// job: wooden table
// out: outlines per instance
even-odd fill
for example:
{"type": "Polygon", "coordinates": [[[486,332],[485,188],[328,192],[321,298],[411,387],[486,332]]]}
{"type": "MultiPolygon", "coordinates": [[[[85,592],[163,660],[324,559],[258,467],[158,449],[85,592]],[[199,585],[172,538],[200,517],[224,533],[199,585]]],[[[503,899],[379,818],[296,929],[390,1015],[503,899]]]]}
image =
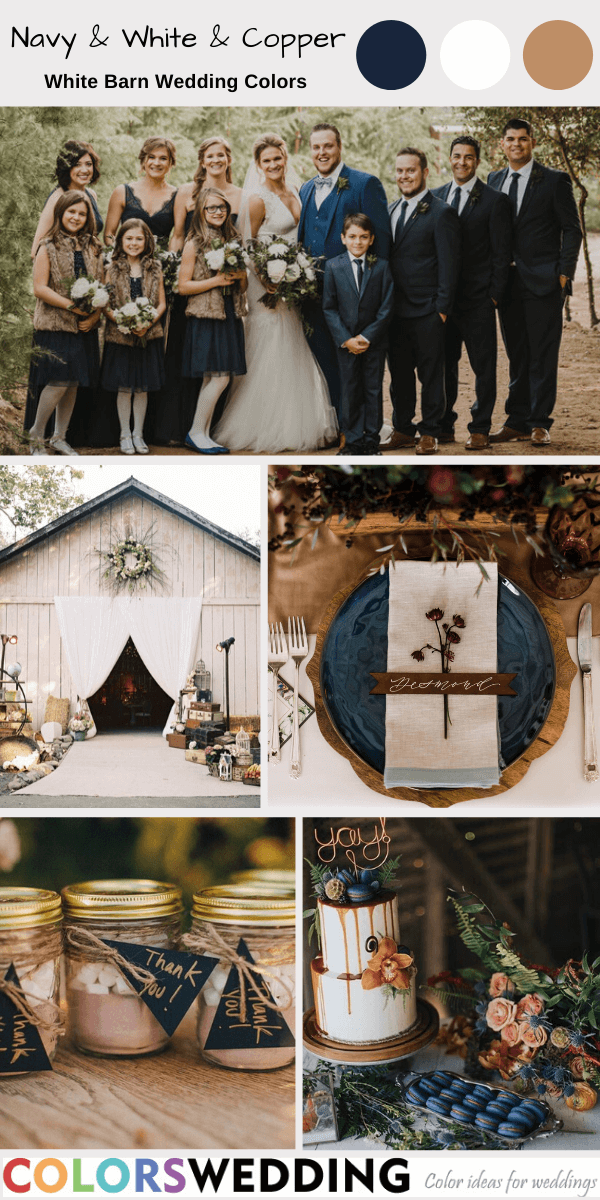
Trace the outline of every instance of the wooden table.
{"type": "Polygon", "coordinates": [[[0,1147],[14,1149],[196,1149],[275,1149],[294,1148],[294,1065],[276,1071],[254,1072],[230,1071],[212,1066],[201,1058],[195,1038],[195,1019],[189,1013],[175,1034],[168,1049],[158,1056],[134,1059],[93,1058],[80,1054],[63,1038],[52,1071],[0,1079],[0,1147]]]}

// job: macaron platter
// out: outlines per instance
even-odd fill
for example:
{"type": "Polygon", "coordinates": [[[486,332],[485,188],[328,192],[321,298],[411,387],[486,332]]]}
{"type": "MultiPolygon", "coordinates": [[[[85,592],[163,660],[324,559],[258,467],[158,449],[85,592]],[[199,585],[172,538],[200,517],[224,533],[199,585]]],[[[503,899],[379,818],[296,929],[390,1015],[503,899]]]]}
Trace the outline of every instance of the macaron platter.
{"type": "Polygon", "coordinates": [[[509,1144],[516,1146],[539,1136],[548,1136],[562,1128],[562,1121],[556,1118],[548,1105],[542,1100],[519,1095],[504,1088],[470,1080],[445,1070],[438,1070],[397,1079],[402,1087],[406,1100],[410,1106],[443,1120],[464,1124],[509,1144]]]}

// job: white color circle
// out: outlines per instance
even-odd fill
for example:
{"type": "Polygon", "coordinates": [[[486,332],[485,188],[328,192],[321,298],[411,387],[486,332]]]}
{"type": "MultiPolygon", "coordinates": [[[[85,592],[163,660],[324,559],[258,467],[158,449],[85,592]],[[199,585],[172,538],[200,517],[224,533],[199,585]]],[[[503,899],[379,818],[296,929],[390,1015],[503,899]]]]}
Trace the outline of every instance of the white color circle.
{"type": "Polygon", "coordinates": [[[469,20],[455,26],[446,34],[441,47],[440,56],[442,68],[450,80],[460,87],[471,90],[482,90],[493,86],[506,74],[510,61],[510,44],[500,29],[489,22],[480,20],[469,20]]]}

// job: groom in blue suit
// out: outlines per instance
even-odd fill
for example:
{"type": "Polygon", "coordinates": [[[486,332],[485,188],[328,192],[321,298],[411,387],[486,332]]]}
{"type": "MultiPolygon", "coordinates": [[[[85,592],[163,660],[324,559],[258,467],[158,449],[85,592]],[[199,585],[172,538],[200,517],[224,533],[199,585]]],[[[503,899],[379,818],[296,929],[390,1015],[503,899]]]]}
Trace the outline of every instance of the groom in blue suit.
{"type": "MultiPolygon", "coordinates": [[[[345,216],[358,212],[366,214],[372,221],[375,233],[373,251],[379,258],[387,260],[390,254],[391,240],[386,196],[379,178],[346,166],[342,158],[341,136],[337,128],[324,122],[315,126],[309,136],[313,162],[319,174],[302,186],[300,193],[302,207],[297,238],[312,255],[330,260],[344,252],[341,237],[345,216]]],[[[308,337],[309,344],[326,378],[332,403],[337,411],[340,398],[340,381],[337,353],[320,304],[314,300],[306,305],[306,320],[312,331],[308,337]]]]}

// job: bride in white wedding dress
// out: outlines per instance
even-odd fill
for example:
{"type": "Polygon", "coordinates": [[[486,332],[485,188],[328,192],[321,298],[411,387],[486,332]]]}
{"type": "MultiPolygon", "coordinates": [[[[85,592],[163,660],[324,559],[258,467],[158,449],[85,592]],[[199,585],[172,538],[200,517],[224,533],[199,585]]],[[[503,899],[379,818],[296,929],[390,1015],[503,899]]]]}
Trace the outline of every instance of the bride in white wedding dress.
{"type": "MultiPolygon", "coordinates": [[[[324,446],[337,437],[337,421],[324,376],[304,336],[301,320],[295,309],[280,301],[273,310],[258,302],[266,289],[250,268],[248,294],[249,313],[244,322],[247,374],[233,380],[223,414],[213,434],[215,440],[232,450],[247,450],[259,453],[308,452],[324,446]]],[[[245,241],[265,233],[274,234],[289,242],[296,242],[301,206],[298,191],[286,183],[287,151],[285,143],[277,134],[264,134],[253,146],[253,164],[248,173],[244,187],[238,228],[245,241]]]]}

